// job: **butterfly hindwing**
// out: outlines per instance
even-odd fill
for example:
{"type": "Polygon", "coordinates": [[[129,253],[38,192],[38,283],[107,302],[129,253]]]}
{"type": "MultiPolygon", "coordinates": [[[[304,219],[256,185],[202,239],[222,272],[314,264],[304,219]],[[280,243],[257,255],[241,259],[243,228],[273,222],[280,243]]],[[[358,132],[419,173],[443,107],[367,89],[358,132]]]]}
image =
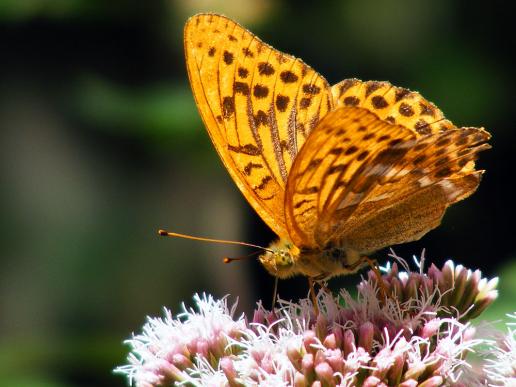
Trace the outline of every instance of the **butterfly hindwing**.
{"type": "Polygon", "coordinates": [[[322,120],[309,138],[293,166],[291,177],[287,185],[286,210],[287,225],[292,236],[299,241],[310,241],[308,247],[341,246],[364,253],[373,251],[389,245],[417,239],[439,224],[444,212],[448,206],[470,195],[477,188],[482,172],[474,170],[474,162],[479,152],[489,147],[486,143],[490,136],[485,130],[476,128],[457,128],[422,136],[403,126],[390,124],[382,120],[366,109],[354,107],[340,107],[322,120]],[[344,136],[338,136],[345,131],[352,140],[344,136]]]}
{"type": "Polygon", "coordinates": [[[435,105],[424,98],[419,93],[403,88],[394,86],[388,82],[370,81],[361,81],[357,79],[346,79],[333,86],[332,93],[336,106],[356,106],[365,108],[374,113],[381,119],[393,124],[400,124],[412,130],[419,136],[445,131],[454,128],[453,124],[445,118],[443,113],[435,105]]]}
{"type": "MultiPolygon", "coordinates": [[[[393,163],[402,158],[415,140],[415,135],[409,130],[401,126],[390,124],[381,120],[377,116],[366,109],[354,107],[341,107],[329,113],[321,121],[311,134],[294,163],[287,186],[285,205],[287,224],[291,238],[296,243],[310,247],[323,247],[327,240],[333,233],[333,227],[339,226],[330,224],[331,216],[330,207],[334,212],[336,203],[352,182],[354,177],[361,175],[366,176],[369,180],[378,178],[393,163]],[[324,232],[320,231],[321,226],[327,228],[324,232]],[[363,166],[370,167],[365,171],[363,166]],[[367,160],[375,160],[368,164],[367,160]]],[[[353,199],[358,203],[361,199],[359,191],[353,199]]]]}
{"type": "Polygon", "coordinates": [[[456,201],[465,198],[475,191],[478,186],[482,172],[478,171],[458,178],[442,180],[442,183],[453,185],[453,193],[459,195],[460,199],[449,201],[449,195],[442,184],[437,184],[396,192],[391,198],[376,202],[363,203],[355,216],[347,220],[343,231],[338,230],[334,235],[335,241],[355,251],[365,254],[373,252],[385,247],[419,239],[429,231],[439,225],[447,207],[456,201]]]}
{"type": "MultiPolygon", "coordinates": [[[[474,162],[480,152],[491,147],[486,143],[490,137],[489,133],[480,128],[457,128],[445,132],[432,134],[419,138],[401,161],[393,165],[381,178],[377,179],[363,197],[359,205],[343,220],[338,211],[331,214],[335,222],[340,218],[340,225],[335,232],[334,239],[358,251],[365,252],[374,251],[386,246],[416,240],[439,224],[444,212],[450,205],[471,195],[477,188],[483,172],[474,170],[474,162]]],[[[353,192],[354,186],[350,185],[349,190],[353,192]]]]}
{"type": "Polygon", "coordinates": [[[185,27],[185,49],[187,66],[191,84],[197,105],[214,145],[230,174],[246,198],[266,223],[281,237],[288,237],[283,214],[285,184],[293,161],[308,135],[316,124],[332,107],[330,88],[325,79],[300,60],[273,49],[247,30],[228,18],[213,14],[200,14],[189,19],[185,27]]]}

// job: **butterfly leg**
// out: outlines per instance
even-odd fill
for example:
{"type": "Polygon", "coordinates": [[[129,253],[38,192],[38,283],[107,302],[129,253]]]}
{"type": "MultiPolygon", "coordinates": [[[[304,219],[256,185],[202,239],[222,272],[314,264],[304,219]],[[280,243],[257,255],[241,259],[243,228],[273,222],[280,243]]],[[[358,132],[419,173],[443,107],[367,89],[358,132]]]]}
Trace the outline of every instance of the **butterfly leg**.
{"type": "Polygon", "coordinates": [[[365,256],[363,258],[369,265],[377,277],[377,281],[378,285],[382,298],[382,299],[387,300],[387,295],[388,291],[383,281],[382,275],[378,267],[376,260],[370,259],[369,257],[365,256]]]}
{"type": "Polygon", "coordinates": [[[325,291],[326,294],[331,296],[333,294],[331,290],[327,287],[326,283],[321,281],[322,282],[318,282],[318,284],[321,288],[321,289],[325,291]]]}
{"type": "Polygon", "coordinates": [[[309,285],[310,289],[310,293],[312,300],[312,301],[314,308],[315,315],[317,316],[319,315],[319,311],[318,307],[317,298],[315,291],[314,282],[315,281],[310,278],[308,278],[309,285]]]}
{"type": "Polygon", "coordinates": [[[273,311],[275,306],[277,297],[277,293],[279,278],[277,277],[275,277],[274,280],[273,296],[272,298],[271,311],[273,311]]]}

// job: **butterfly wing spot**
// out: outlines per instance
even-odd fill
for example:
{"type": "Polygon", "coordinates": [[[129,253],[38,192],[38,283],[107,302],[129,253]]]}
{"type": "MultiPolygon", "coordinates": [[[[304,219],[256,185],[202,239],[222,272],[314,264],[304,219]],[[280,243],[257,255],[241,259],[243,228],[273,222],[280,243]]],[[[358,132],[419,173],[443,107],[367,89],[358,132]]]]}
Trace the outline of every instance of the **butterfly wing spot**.
{"type": "Polygon", "coordinates": [[[310,203],[314,200],[306,199],[304,199],[294,205],[294,208],[298,209],[299,208],[303,206],[305,204],[310,203]]]}
{"type": "Polygon", "coordinates": [[[360,103],[360,99],[355,96],[348,96],[344,98],[344,105],[349,106],[358,106],[360,103]]]}
{"type": "Polygon", "coordinates": [[[383,96],[377,95],[372,98],[372,103],[375,109],[382,109],[388,106],[389,104],[385,99],[383,96]]]}
{"type": "Polygon", "coordinates": [[[427,156],[424,154],[418,156],[413,160],[413,164],[416,165],[417,165],[423,162],[427,159],[427,156]]]}
{"type": "Polygon", "coordinates": [[[392,123],[390,124],[394,124],[396,123],[396,119],[392,116],[388,116],[383,119],[387,122],[392,123]]]}
{"type": "Polygon", "coordinates": [[[421,102],[419,103],[421,111],[420,112],[421,115],[426,115],[431,117],[435,117],[436,112],[436,108],[433,106],[432,105],[421,102]]]}
{"type": "Polygon", "coordinates": [[[222,114],[223,118],[227,120],[230,119],[233,115],[235,111],[234,97],[232,96],[227,96],[223,98],[222,105],[222,114]]]}
{"type": "Polygon", "coordinates": [[[385,135],[381,135],[377,140],[377,143],[380,143],[388,140],[392,137],[391,136],[387,134],[383,134],[385,135]]]}
{"type": "Polygon", "coordinates": [[[444,157],[439,159],[435,162],[435,166],[440,166],[449,162],[451,160],[447,157],[444,157]]]}
{"type": "Polygon", "coordinates": [[[240,153],[252,156],[259,156],[263,153],[262,152],[258,147],[252,144],[247,144],[243,146],[234,146],[230,144],[227,144],[227,149],[231,151],[236,153],[240,153]]]}
{"type": "Polygon", "coordinates": [[[268,175],[264,177],[263,177],[259,185],[253,187],[253,190],[264,190],[269,182],[270,182],[274,179],[269,175],[268,175]]]}
{"type": "Polygon", "coordinates": [[[229,65],[233,63],[234,57],[233,53],[232,53],[228,51],[224,51],[223,56],[223,60],[226,65],[229,65]]]}
{"type": "Polygon", "coordinates": [[[258,110],[256,114],[256,115],[253,116],[254,124],[257,128],[258,127],[261,125],[265,126],[269,126],[269,118],[267,114],[263,111],[262,110],[258,110]]]}
{"type": "Polygon", "coordinates": [[[406,117],[410,117],[414,115],[415,113],[412,107],[411,106],[404,102],[403,102],[399,105],[399,109],[398,109],[400,114],[406,117]]]}
{"type": "Polygon", "coordinates": [[[355,86],[361,82],[357,79],[348,79],[343,81],[339,84],[338,91],[338,95],[334,94],[334,99],[338,99],[345,94],[348,90],[354,86],[355,86]]]}
{"type": "Polygon", "coordinates": [[[382,82],[374,81],[368,81],[366,82],[365,95],[366,99],[369,95],[383,86],[383,84],[382,82]]]}
{"type": "Polygon", "coordinates": [[[243,82],[235,82],[234,85],[233,90],[234,94],[240,94],[244,96],[248,96],[250,91],[249,86],[247,83],[243,82]]]}
{"type": "Polygon", "coordinates": [[[424,135],[430,134],[432,132],[430,126],[429,128],[429,123],[424,120],[425,119],[421,119],[417,121],[414,127],[414,128],[419,134],[424,135]]]}
{"type": "Polygon", "coordinates": [[[406,96],[412,92],[410,90],[405,88],[397,87],[395,93],[395,102],[399,102],[401,100],[406,96]]]}
{"type": "Polygon", "coordinates": [[[242,78],[246,79],[249,73],[248,69],[247,69],[243,67],[239,67],[238,70],[238,75],[242,78]]]}
{"type": "Polygon", "coordinates": [[[280,78],[283,83],[294,83],[298,81],[299,77],[294,73],[291,71],[287,70],[282,72],[281,71],[280,78]]]}
{"type": "Polygon", "coordinates": [[[316,207],[313,205],[298,213],[300,218],[305,218],[308,213],[315,211],[316,207]]]}
{"type": "Polygon", "coordinates": [[[260,99],[265,98],[268,96],[269,92],[269,88],[266,86],[258,84],[256,84],[255,86],[254,84],[253,94],[256,98],[260,99]]]}
{"type": "Polygon", "coordinates": [[[343,172],[347,169],[349,165],[347,164],[335,164],[337,165],[333,165],[328,169],[327,174],[330,175],[343,172]]]}
{"type": "MultiPolygon", "coordinates": [[[[358,151],[359,148],[357,146],[353,145],[349,147],[348,147],[345,152],[344,154],[346,155],[350,155],[358,151]]],[[[335,149],[337,149],[336,147],[335,149]]]]}
{"type": "Polygon", "coordinates": [[[442,147],[446,146],[450,144],[451,140],[449,137],[445,137],[436,142],[435,145],[437,147],[442,147]]]}
{"type": "Polygon", "coordinates": [[[270,76],[274,74],[275,73],[275,69],[274,68],[270,63],[264,62],[260,62],[257,67],[258,69],[258,73],[261,75],[270,76]]]}
{"type": "Polygon", "coordinates": [[[287,110],[290,99],[290,98],[291,97],[279,94],[276,97],[276,107],[280,112],[284,112],[287,110]]]}
{"type": "Polygon", "coordinates": [[[249,48],[245,47],[243,47],[242,50],[242,52],[246,58],[247,57],[254,58],[254,54],[249,48]]]}
{"type": "Polygon", "coordinates": [[[303,190],[299,191],[299,193],[305,195],[317,193],[319,191],[319,187],[315,186],[311,186],[311,187],[304,188],[303,190]]]}
{"type": "Polygon", "coordinates": [[[311,98],[303,97],[300,101],[300,109],[306,109],[310,106],[312,101],[311,98]]]}
{"type": "Polygon", "coordinates": [[[321,92],[321,88],[313,84],[304,84],[303,87],[303,92],[307,94],[317,95],[318,94],[321,92]]]}
{"type": "Polygon", "coordinates": [[[437,178],[441,178],[449,176],[453,173],[450,167],[445,167],[435,173],[435,177],[437,178]]]}
{"type": "Polygon", "coordinates": [[[363,151],[358,155],[356,159],[357,161],[361,161],[365,159],[369,154],[369,151],[365,150],[363,151]]]}
{"type": "Polygon", "coordinates": [[[259,163],[257,163],[249,162],[245,167],[243,171],[244,174],[248,176],[250,176],[253,169],[262,169],[263,167],[263,165],[259,163]]]}

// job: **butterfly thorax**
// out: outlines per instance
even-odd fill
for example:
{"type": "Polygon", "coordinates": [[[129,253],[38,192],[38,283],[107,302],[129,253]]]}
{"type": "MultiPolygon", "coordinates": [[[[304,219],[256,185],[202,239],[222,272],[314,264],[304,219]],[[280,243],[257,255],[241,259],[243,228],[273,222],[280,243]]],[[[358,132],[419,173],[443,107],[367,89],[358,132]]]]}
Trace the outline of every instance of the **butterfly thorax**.
{"type": "Polygon", "coordinates": [[[341,247],[328,246],[322,249],[314,248],[299,248],[289,241],[284,239],[280,239],[272,243],[266,252],[259,257],[260,261],[271,275],[283,279],[298,275],[303,275],[318,280],[328,279],[335,276],[356,272],[359,268],[363,266],[363,260],[358,252],[341,247]]]}

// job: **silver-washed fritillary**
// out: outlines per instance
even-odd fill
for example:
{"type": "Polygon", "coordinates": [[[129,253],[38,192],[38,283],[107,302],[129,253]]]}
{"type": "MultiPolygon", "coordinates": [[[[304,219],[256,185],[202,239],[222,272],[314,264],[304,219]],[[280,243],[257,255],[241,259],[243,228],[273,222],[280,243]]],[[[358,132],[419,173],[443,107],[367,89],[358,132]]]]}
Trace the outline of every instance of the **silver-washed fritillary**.
{"type": "Polygon", "coordinates": [[[198,108],[215,147],[232,178],[254,209],[279,237],[259,259],[271,274],[280,278],[301,274],[313,279],[323,279],[356,271],[365,262],[365,255],[387,246],[416,240],[439,225],[447,207],[471,195],[478,187],[483,171],[474,169],[478,152],[488,148],[489,133],[481,128],[458,128],[445,118],[440,110],[417,93],[382,82],[349,79],[332,86],[319,74],[299,59],[276,50],[227,17],[214,14],[199,14],[189,19],[185,27],[184,45],[189,78],[198,108]]]}

